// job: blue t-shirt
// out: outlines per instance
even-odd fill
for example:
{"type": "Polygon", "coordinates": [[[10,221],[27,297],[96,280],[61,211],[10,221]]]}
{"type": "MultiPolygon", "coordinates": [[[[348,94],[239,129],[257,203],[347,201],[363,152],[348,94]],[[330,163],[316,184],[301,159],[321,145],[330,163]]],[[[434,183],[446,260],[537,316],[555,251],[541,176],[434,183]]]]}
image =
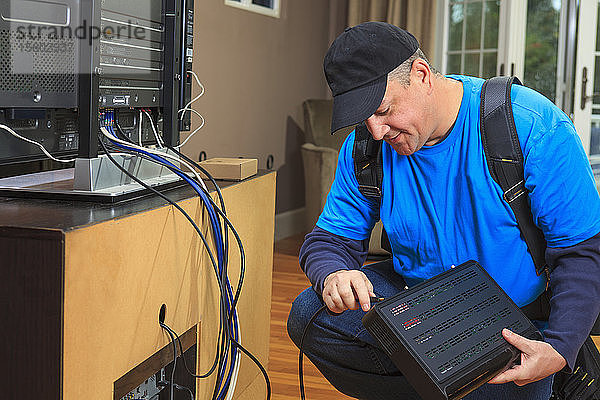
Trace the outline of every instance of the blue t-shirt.
{"type": "MultiPolygon", "coordinates": [[[[388,235],[393,252],[394,268],[410,285],[429,278],[470,259],[477,260],[520,307],[535,299],[545,288],[545,277],[536,275],[533,261],[521,236],[514,214],[502,197],[501,189],[491,176],[487,166],[480,136],[480,92],[484,80],[465,76],[449,76],[463,83],[463,96],[458,116],[451,131],[443,141],[431,146],[425,146],[410,156],[399,155],[386,143],[382,143],[383,173],[381,206],[360,194],[353,168],[352,154],[354,134],[350,134],[341,149],[335,179],[317,226],[336,235],[359,240],[367,238],[376,220],[381,219],[388,235]]],[[[526,87],[514,85],[511,96],[515,123],[525,161],[524,165],[525,179],[535,223],[542,229],[549,247],[564,247],[577,244],[600,232],[600,200],[588,160],[570,119],[545,97],[526,87]]]]}

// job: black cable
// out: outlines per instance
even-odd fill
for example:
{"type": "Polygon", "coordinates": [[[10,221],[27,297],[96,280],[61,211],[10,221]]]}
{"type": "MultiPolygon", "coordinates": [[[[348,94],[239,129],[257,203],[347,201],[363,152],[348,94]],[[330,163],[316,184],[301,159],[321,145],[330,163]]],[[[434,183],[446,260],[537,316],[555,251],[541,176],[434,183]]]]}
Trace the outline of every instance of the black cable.
{"type": "MultiPolygon", "coordinates": [[[[184,357],[182,357],[184,367],[189,374],[197,379],[201,379],[206,378],[211,375],[210,374],[201,376],[202,375],[197,375],[190,370],[184,357]]],[[[164,324],[164,328],[168,329],[172,334],[174,334],[178,343],[180,351],[180,354],[183,354],[183,347],[179,335],[171,328],[168,325],[164,324]]]]}
{"type": "MultiPolygon", "coordinates": [[[[245,254],[241,240],[231,221],[227,218],[226,213],[217,206],[209,195],[207,197],[213,207],[221,217],[225,223],[232,231],[235,237],[239,247],[241,257],[240,276],[236,292],[231,305],[231,310],[226,320],[226,327],[231,327],[233,314],[241,293],[242,285],[245,273],[245,254]]],[[[115,161],[100,138],[99,142],[110,160],[124,173],[139,184],[158,195],[176,208],[183,214],[194,227],[196,231],[200,236],[208,252],[216,274],[218,275],[218,270],[212,254],[204,237],[197,226],[191,218],[181,207],[161,193],[143,182],[131,174],[115,161]]],[[[271,393],[270,381],[267,372],[259,361],[237,341],[230,337],[229,329],[224,329],[224,339],[220,346],[217,344],[223,350],[222,354],[228,353],[229,340],[244,353],[257,365],[264,377],[267,387],[267,399],[270,399],[271,393]]],[[[220,189],[213,178],[207,171],[192,160],[176,150],[173,151],[178,154],[193,164],[205,174],[211,180],[217,191],[223,208],[224,208],[224,201],[220,189]]],[[[223,278],[217,280],[218,281],[222,297],[221,308],[224,308],[224,297],[228,295],[224,287],[223,278]]],[[[184,360],[187,372],[198,379],[200,376],[191,373],[184,360]]],[[[216,357],[215,360],[219,359],[219,365],[223,365],[224,357],[216,357]]],[[[211,369],[214,373],[215,362],[211,369]]],[[[209,376],[213,372],[208,372],[205,377],[209,376]]],[[[180,348],[182,348],[180,339],[178,337],[180,348]]],[[[227,271],[224,265],[223,272],[227,271]]],[[[116,129],[121,129],[119,125],[116,129]]],[[[197,182],[193,177],[191,179],[197,182]]],[[[156,161],[149,158],[152,161],[156,161]]]]}
{"type": "MultiPolygon", "coordinates": [[[[236,239],[237,244],[240,251],[240,276],[238,284],[232,305],[232,311],[230,315],[229,319],[231,319],[231,315],[237,304],[239,297],[241,293],[241,289],[244,277],[246,268],[245,263],[245,253],[241,239],[239,235],[231,222],[227,217],[225,212],[220,210],[219,208],[209,196],[209,200],[215,210],[221,217],[226,224],[232,231],[236,239]]],[[[202,167],[197,164],[192,160],[190,160],[193,165],[199,169],[204,173],[214,182],[214,179],[202,167]]],[[[216,181],[214,184],[216,185],[216,181]]]]}
{"type": "Polygon", "coordinates": [[[179,390],[186,390],[190,395],[190,399],[193,400],[194,400],[194,394],[191,389],[188,388],[188,387],[176,384],[175,383],[175,388],[179,390]]]}
{"type": "MultiPolygon", "coordinates": [[[[211,182],[215,187],[218,194],[223,212],[217,207],[210,198],[211,202],[217,211],[233,232],[239,247],[241,255],[241,268],[240,282],[243,282],[243,274],[245,271],[245,256],[242,243],[237,232],[229,220],[226,215],[224,202],[222,193],[217,183],[210,173],[200,165],[193,160],[174,148],[170,147],[168,148],[198,169],[205,175],[206,175],[211,182]]],[[[238,285],[232,306],[232,310],[234,310],[240,295],[241,286],[238,282],[238,285]]],[[[224,233],[228,233],[226,229],[224,233]]],[[[229,243],[226,240],[226,245],[229,243]]]]}
{"type": "MultiPolygon", "coordinates": [[[[303,345],[305,337],[310,327],[314,321],[317,317],[322,311],[327,310],[327,306],[323,305],[313,314],[304,329],[303,332],[300,343],[299,350],[298,369],[301,400],[305,400],[305,391],[303,373],[303,356],[304,354],[303,349],[303,345]]],[[[382,297],[370,297],[371,305],[382,301],[385,299],[382,297]]]]}
{"type": "MultiPolygon", "coordinates": [[[[177,367],[177,349],[175,346],[175,337],[173,337],[174,331],[170,328],[164,322],[159,322],[159,325],[168,333],[171,338],[171,343],[173,343],[173,368],[171,371],[171,381],[168,383],[171,387],[171,400],[175,400],[173,397],[174,392],[173,389],[174,388],[178,390],[186,390],[190,395],[190,399],[194,400],[194,394],[191,389],[186,386],[180,385],[175,382],[175,370],[177,367]]],[[[180,354],[181,359],[185,361],[185,357],[183,355],[183,348],[180,354]]]]}
{"type": "Polygon", "coordinates": [[[116,133],[121,136],[121,139],[137,146],[140,144],[135,143],[129,136],[125,134],[124,130],[120,127],[119,123],[118,123],[115,118],[114,123],[117,129],[116,133]]]}
{"type": "MultiPolygon", "coordinates": [[[[214,203],[211,198],[210,201],[214,208],[224,221],[226,226],[228,225],[234,234],[240,250],[241,263],[240,268],[240,275],[235,296],[232,298],[232,302],[230,306],[230,310],[225,322],[227,329],[227,333],[231,335],[230,329],[234,330],[233,321],[233,315],[234,315],[244,279],[245,273],[245,254],[241,240],[237,232],[229,220],[214,203]]],[[[223,375],[225,372],[225,356],[219,364],[219,371],[223,370],[223,375]]],[[[222,348],[223,354],[228,354],[230,344],[227,340],[226,346],[222,348]]],[[[231,382],[228,378],[222,390],[225,392],[227,391],[231,382]]],[[[216,383],[213,398],[218,397],[219,382],[216,383]]],[[[225,268],[222,269],[224,274],[223,279],[225,281],[227,277],[225,268]]],[[[232,351],[232,358],[235,358],[236,354],[232,351]]],[[[228,337],[228,340],[234,340],[234,338],[228,337]]]]}
{"type": "MultiPolygon", "coordinates": [[[[230,220],[227,217],[216,205],[213,200],[209,196],[209,200],[216,211],[220,214],[224,221],[231,229],[236,239],[240,252],[241,257],[240,276],[236,292],[231,306],[231,310],[227,322],[227,326],[230,327],[232,321],[233,313],[241,295],[241,288],[243,283],[245,272],[245,253],[243,247],[242,241],[230,220]]],[[[231,339],[236,346],[240,348],[257,366],[263,374],[267,387],[268,398],[270,398],[271,391],[270,386],[270,381],[266,371],[260,362],[239,343],[233,339],[231,339]]],[[[193,161],[191,162],[200,169],[203,170],[203,168],[199,166],[193,161]]],[[[210,176],[206,171],[202,172],[210,176]]]]}
{"type": "MultiPolygon", "coordinates": [[[[185,216],[200,237],[207,251],[218,281],[221,294],[221,305],[223,301],[223,295],[226,293],[224,289],[223,284],[219,276],[218,269],[213,255],[204,236],[192,218],[176,203],[160,192],[143,182],[128,171],[118,163],[114,159],[103,142],[100,137],[99,142],[110,161],[119,169],[130,178],[148,190],[154,193],[172,205],[185,216]]],[[[208,376],[213,373],[211,371],[208,376]]],[[[220,347],[218,342],[217,346],[220,347]]],[[[227,332],[227,329],[223,330],[227,332]]],[[[156,162],[150,158],[149,159],[156,162]]]]}
{"type": "MultiPolygon", "coordinates": [[[[214,360],[212,365],[206,373],[198,375],[192,374],[196,379],[202,379],[210,376],[214,372],[218,365],[221,366],[224,360],[224,354],[228,351],[229,345],[224,346],[226,339],[223,334],[223,327],[226,323],[225,318],[220,318],[218,338],[217,343],[217,347],[214,360]]],[[[219,195],[223,208],[224,206],[224,201],[220,189],[214,180],[214,179],[208,172],[204,171],[215,186],[219,195]]],[[[213,266],[217,275],[218,282],[224,281],[222,276],[226,274],[226,270],[224,267],[220,278],[218,274],[218,269],[215,264],[213,259],[213,266]]],[[[126,149],[131,153],[156,163],[157,161],[141,153],[126,149]]],[[[127,137],[118,123],[117,122],[116,125],[117,129],[123,137],[127,137]]],[[[215,209],[219,209],[212,201],[212,199],[208,193],[204,191],[215,209]]],[[[193,177],[188,177],[200,185],[200,183],[193,177]]],[[[173,168],[169,166],[165,166],[173,172],[175,172],[173,168]]],[[[205,240],[203,240],[208,251],[210,252],[205,240]]],[[[188,368],[185,369],[191,374],[188,368]]],[[[221,314],[226,314],[222,310],[221,314]]],[[[127,140],[134,144],[130,139],[127,140]]],[[[221,293],[222,295],[222,289],[220,285],[221,293]]],[[[122,151],[125,149],[118,148],[122,151]]],[[[176,153],[181,154],[175,150],[176,153]]],[[[210,257],[214,259],[214,256],[210,257]]]]}
{"type": "MultiPolygon", "coordinates": [[[[173,147],[166,147],[170,150],[185,160],[203,173],[212,183],[218,195],[221,207],[217,206],[210,196],[207,196],[211,204],[217,213],[221,215],[226,224],[233,232],[237,242],[241,255],[241,273],[233,303],[231,308],[234,310],[240,295],[243,278],[245,271],[245,255],[242,243],[233,225],[227,217],[225,204],[221,189],[212,175],[207,170],[190,158],[173,147]]],[[[224,257],[224,264],[227,264],[228,252],[228,247],[227,228],[224,231],[224,242],[225,246],[224,257]]],[[[120,126],[116,123],[117,128],[124,135],[120,126]]],[[[197,182],[194,176],[189,178],[197,182]]]]}
{"type": "MultiPolygon", "coordinates": [[[[219,330],[220,334],[217,343],[217,351],[215,355],[215,359],[213,365],[209,371],[205,376],[209,376],[218,365],[218,377],[215,382],[215,386],[212,398],[215,399],[218,395],[223,374],[225,373],[225,360],[231,346],[229,342],[231,333],[229,330],[231,327],[231,319],[226,318],[226,306],[228,295],[225,283],[227,280],[227,266],[225,263],[225,256],[224,261],[221,271],[221,276],[218,276],[217,267],[214,268],[217,275],[217,279],[220,285],[221,298],[220,305],[220,326],[219,330]],[[222,329],[223,325],[228,328],[222,329]]],[[[207,192],[201,187],[214,210],[218,210],[221,215],[223,214],[207,192]]],[[[227,380],[223,390],[227,390],[231,381],[227,380]]],[[[166,165],[168,169],[175,173],[176,172],[173,167],[166,165]]],[[[243,274],[241,273],[242,279],[239,283],[240,287],[243,280],[243,274]]],[[[190,180],[197,182],[193,177],[189,177],[190,180]]],[[[241,268],[245,271],[245,266],[241,268]]],[[[229,220],[228,223],[232,226],[229,220]]],[[[192,376],[197,377],[197,375],[192,376]]]]}
{"type": "MultiPolygon", "coordinates": [[[[262,373],[266,383],[267,389],[267,399],[270,399],[271,395],[271,389],[270,380],[266,371],[258,359],[247,350],[238,342],[232,339],[232,343],[251,359],[255,363],[262,373]]],[[[171,331],[175,336],[179,345],[180,353],[183,354],[183,349],[182,345],[181,340],[178,334],[165,324],[163,324],[165,328],[171,331]]],[[[189,370],[186,363],[185,358],[182,357],[184,366],[189,374],[193,375],[189,370]]]]}
{"type": "MultiPolygon", "coordinates": [[[[167,147],[173,152],[178,155],[203,173],[211,181],[217,192],[220,202],[222,211],[222,217],[226,220],[226,210],[224,201],[220,187],[210,173],[196,162],[184,154],[173,147],[167,147]]],[[[240,249],[241,261],[241,270],[236,293],[233,299],[226,325],[230,329],[232,326],[232,317],[235,310],[241,289],[245,271],[245,257],[243,253],[243,247],[240,240],[238,240],[238,245],[240,249]]],[[[229,224],[237,240],[237,233],[235,229],[228,219],[224,227],[224,242],[225,246],[224,253],[224,265],[228,265],[229,245],[228,232],[227,225],[229,224]]],[[[213,399],[218,395],[218,382],[217,380],[213,393],[213,399]]],[[[228,346],[220,347],[224,355],[228,352],[228,346]]],[[[223,369],[224,357],[219,364],[219,370],[223,369]]],[[[228,381],[225,386],[224,390],[227,390],[230,382],[228,381]]],[[[213,202],[213,208],[217,210],[219,209],[213,202]]],[[[226,275],[225,267],[222,275],[226,275]]]]}
{"type": "Polygon", "coordinates": [[[132,174],[119,164],[116,161],[108,151],[105,145],[102,141],[99,141],[103,149],[111,162],[116,166],[124,173],[133,180],[145,188],[151,191],[172,205],[186,217],[186,218],[194,228],[202,240],[205,246],[212,264],[215,270],[218,271],[214,257],[208,246],[206,239],[202,233],[199,228],[190,216],[176,203],[170,199],[160,192],[148,185],[132,174]]]}
{"type": "MultiPolygon", "coordinates": [[[[183,153],[179,151],[173,147],[166,147],[169,149],[199,170],[209,179],[215,188],[219,198],[222,210],[224,215],[226,215],[226,209],[224,201],[221,190],[219,186],[216,181],[208,171],[192,159],[188,157],[183,153]]],[[[227,230],[225,230],[225,243],[226,249],[228,249],[227,230]]],[[[224,257],[228,257],[228,252],[226,252],[224,257]]]]}
{"type": "MultiPolygon", "coordinates": [[[[173,352],[174,356],[173,361],[173,366],[171,374],[171,379],[169,383],[171,388],[170,400],[174,400],[173,396],[174,394],[173,388],[180,390],[185,390],[189,392],[192,400],[194,400],[194,395],[192,391],[188,387],[175,383],[174,378],[176,368],[177,364],[177,354],[175,337],[174,336],[175,332],[169,327],[165,323],[159,322],[159,325],[165,330],[166,330],[170,337],[173,345],[173,352]]],[[[177,336],[180,346],[180,356],[185,364],[185,359],[183,350],[178,336],[177,336]]]]}
{"type": "Polygon", "coordinates": [[[167,331],[171,339],[171,341],[173,345],[173,366],[171,374],[170,389],[170,400],[174,400],[174,380],[175,370],[177,362],[177,350],[176,345],[175,338],[171,332],[167,329],[166,329],[164,324],[160,322],[159,321],[160,326],[167,331]]]}
{"type": "MultiPolygon", "coordinates": [[[[229,318],[225,319],[226,312],[225,309],[225,305],[227,293],[224,286],[227,276],[226,266],[224,265],[222,269],[222,274],[220,278],[218,275],[217,268],[212,255],[211,255],[213,266],[217,275],[217,279],[220,285],[221,299],[220,306],[221,310],[220,329],[220,333],[223,332],[222,328],[224,324],[229,328],[224,330],[224,334],[219,336],[219,339],[217,343],[217,353],[215,356],[215,362],[206,376],[210,376],[211,375],[218,362],[219,370],[227,371],[224,368],[225,355],[229,352],[230,345],[229,340],[231,340],[229,329],[231,326],[231,317],[233,314],[233,307],[231,313],[229,314],[229,318]]],[[[240,292],[243,279],[243,272],[245,268],[243,264],[244,257],[242,253],[242,269],[241,278],[239,282],[237,294],[240,292]]],[[[219,385],[220,379],[217,379],[213,394],[213,398],[217,397],[219,390],[219,385]]],[[[206,191],[205,192],[209,200],[213,206],[213,208],[218,210],[223,215],[206,191]]],[[[228,380],[223,389],[225,391],[229,389],[230,380],[228,380]]],[[[241,241],[236,231],[236,237],[241,247],[241,241]]],[[[233,228],[231,222],[227,219],[227,223],[233,228]]],[[[208,250],[208,245],[203,237],[204,243],[208,250]]],[[[167,166],[171,171],[175,172],[172,167],[167,166]]],[[[156,160],[149,158],[151,161],[156,162],[156,160]]],[[[238,302],[234,299],[234,305],[238,302]]],[[[190,372],[188,367],[186,370],[190,372]]],[[[105,150],[107,149],[103,146],[105,150]]],[[[197,375],[192,376],[197,377],[197,375]]]]}
{"type": "MultiPolygon", "coordinates": [[[[180,337],[179,336],[174,330],[167,325],[163,323],[164,327],[169,330],[173,334],[174,334],[179,345],[180,353],[183,354],[183,349],[180,337]]],[[[200,377],[191,372],[187,365],[185,358],[181,357],[183,358],[183,363],[185,368],[189,374],[197,378],[200,377]]]]}
{"type": "MultiPolygon", "coordinates": [[[[202,379],[212,375],[218,365],[220,371],[225,359],[225,355],[229,349],[229,345],[225,344],[227,340],[223,332],[223,326],[225,325],[229,326],[224,318],[220,318],[218,338],[216,346],[217,347],[214,360],[212,365],[206,373],[200,375],[192,374],[195,378],[202,379]]],[[[220,281],[224,281],[227,276],[226,269],[227,258],[224,254],[224,265],[221,276],[216,278],[220,281]]],[[[215,186],[219,195],[221,202],[223,208],[224,206],[224,201],[220,189],[210,174],[206,173],[209,177],[215,186]]],[[[117,129],[123,138],[124,136],[128,142],[135,144],[126,135],[118,123],[115,123],[117,129]]],[[[132,151],[133,153],[153,162],[157,161],[140,153],[132,151]]],[[[211,201],[214,209],[218,208],[212,201],[209,194],[205,191],[206,195],[211,201]]],[[[188,177],[196,182],[201,186],[199,182],[193,177],[188,177]]],[[[225,239],[227,244],[227,230],[225,230],[225,239]]],[[[222,309],[220,315],[227,314],[222,309]]],[[[166,166],[173,172],[175,172],[172,167],[166,166]]],[[[216,385],[214,392],[218,392],[218,388],[216,385]]],[[[228,247],[226,247],[225,254],[228,254],[228,247]]],[[[175,152],[181,156],[182,154],[175,150],[175,152]]],[[[186,365],[186,370],[191,374],[189,370],[186,365]]],[[[213,398],[215,397],[215,393],[213,393],[213,398]]],[[[218,383],[218,378],[216,383],[218,383]]]]}
{"type": "Polygon", "coordinates": [[[267,389],[267,395],[266,400],[270,400],[271,396],[271,386],[269,377],[267,372],[258,359],[253,355],[239,343],[237,341],[233,340],[233,344],[237,347],[257,365],[264,377],[267,389]]]}
{"type": "Polygon", "coordinates": [[[303,374],[303,346],[304,340],[309,328],[318,315],[323,311],[327,309],[327,305],[323,305],[316,311],[310,319],[308,323],[305,327],[301,338],[299,350],[299,362],[298,366],[299,380],[301,399],[305,400],[305,392],[303,374]]]}
{"type": "MultiPolygon", "coordinates": [[[[174,334],[176,338],[179,345],[180,350],[180,354],[183,354],[183,349],[180,337],[179,336],[176,332],[165,324],[164,323],[164,327],[174,334]]],[[[199,376],[194,374],[195,373],[191,372],[184,357],[182,357],[183,363],[186,370],[190,375],[196,378],[199,378],[199,376]]],[[[214,397],[214,392],[213,395],[214,397]]]]}
{"type": "MultiPolygon", "coordinates": [[[[213,207],[221,217],[225,223],[225,227],[224,231],[225,235],[225,254],[228,254],[228,245],[229,241],[227,237],[227,226],[231,229],[236,239],[240,252],[241,263],[240,266],[240,275],[235,295],[232,302],[230,312],[227,321],[227,326],[231,327],[233,315],[241,294],[241,290],[245,274],[245,254],[242,243],[239,235],[226,215],[224,200],[220,189],[213,177],[204,168],[188,157],[174,148],[169,147],[173,152],[183,158],[208,177],[216,189],[220,200],[222,212],[210,197],[209,200],[213,206],[213,207]]],[[[213,393],[213,397],[217,395],[217,387],[213,393]]],[[[222,368],[222,363],[220,363],[218,367],[222,368]]],[[[228,383],[225,388],[227,390],[228,383]]]]}
{"type": "MultiPolygon", "coordinates": [[[[217,192],[221,205],[221,210],[213,201],[208,192],[201,187],[201,183],[193,176],[188,176],[188,178],[196,182],[206,195],[215,210],[227,220],[228,224],[233,231],[236,231],[231,223],[226,217],[225,205],[221,190],[212,175],[205,169],[184,154],[172,147],[166,147],[193,165],[208,177],[208,178],[214,186],[217,192]]],[[[224,240],[225,250],[223,254],[224,260],[224,264],[227,265],[228,251],[227,229],[224,230],[224,240]]],[[[115,120],[115,126],[122,137],[128,142],[137,146],[125,133],[118,123],[115,120]]],[[[152,162],[156,162],[157,161],[141,153],[117,147],[121,151],[126,150],[133,154],[140,156],[152,162]]],[[[173,172],[175,172],[171,166],[165,166],[173,172]]],[[[241,246],[241,241],[239,241],[239,245],[241,246]]]]}

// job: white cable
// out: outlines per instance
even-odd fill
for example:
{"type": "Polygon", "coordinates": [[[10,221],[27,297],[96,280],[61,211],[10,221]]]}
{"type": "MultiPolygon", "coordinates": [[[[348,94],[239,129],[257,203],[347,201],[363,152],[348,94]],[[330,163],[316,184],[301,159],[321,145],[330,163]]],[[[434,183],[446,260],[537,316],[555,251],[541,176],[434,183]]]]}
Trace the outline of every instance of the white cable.
{"type": "Polygon", "coordinates": [[[24,137],[18,134],[12,129],[6,125],[0,124],[0,129],[4,129],[12,135],[19,139],[34,145],[38,146],[47,157],[57,162],[66,163],[70,163],[75,161],[75,159],[58,159],[53,156],[46,150],[42,144],[33,140],[24,137]]]}
{"type": "Polygon", "coordinates": [[[200,81],[198,77],[192,70],[186,72],[189,73],[195,78],[196,83],[200,86],[201,90],[201,92],[194,98],[189,102],[188,102],[184,108],[178,111],[178,114],[182,113],[180,120],[183,120],[186,112],[190,110],[190,106],[201,97],[203,96],[205,92],[205,88],[200,81]]]}
{"type": "MultiPolygon", "coordinates": [[[[237,381],[241,362],[241,351],[236,346],[236,358],[233,372],[232,377],[232,382],[227,393],[226,400],[232,400],[234,394],[237,381]]],[[[241,343],[241,331],[239,317],[237,312],[236,315],[237,323],[238,343],[242,344],[241,343]]]]}
{"type": "Polygon", "coordinates": [[[151,115],[146,111],[143,112],[148,116],[148,117],[151,123],[152,130],[156,139],[157,143],[159,146],[160,147],[165,147],[162,138],[158,133],[157,131],[151,115]]]}
{"type": "Polygon", "coordinates": [[[168,158],[174,161],[179,162],[184,165],[193,173],[196,178],[203,186],[206,190],[206,187],[198,174],[189,164],[177,157],[164,152],[159,151],[146,147],[141,147],[126,141],[124,141],[110,134],[104,126],[100,128],[104,136],[111,140],[126,146],[139,150],[157,155],[161,157],[168,158]]]}
{"type": "Polygon", "coordinates": [[[202,121],[199,127],[194,130],[182,143],[177,146],[173,147],[178,150],[187,143],[204,125],[205,124],[205,120],[203,116],[197,111],[191,108],[188,110],[194,113],[200,117],[202,121]]]}
{"type": "Polygon", "coordinates": [[[144,146],[143,145],[142,140],[142,119],[143,117],[141,109],[139,112],[138,121],[138,142],[140,147],[144,146]]]}
{"type": "Polygon", "coordinates": [[[208,189],[203,181],[195,169],[191,167],[188,163],[178,157],[168,154],[168,153],[155,150],[145,147],[141,147],[136,145],[129,142],[124,141],[110,134],[105,127],[101,127],[100,129],[104,136],[110,140],[132,148],[153,154],[164,158],[168,158],[182,164],[192,172],[200,185],[208,192],[208,189]]]}
{"type": "Polygon", "coordinates": [[[143,110],[143,113],[149,118],[155,138],[159,147],[164,147],[164,143],[160,137],[160,136],[156,130],[153,120],[151,116],[147,111],[143,110]]]}
{"type": "Polygon", "coordinates": [[[178,150],[186,144],[205,124],[205,120],[203,116],[197,111],[191,108],[192,103],[193,103],[205,94],[205,88],[201,83],[197,74],[190,70],[186,73],[190,73],[194,78],[196,82],[201,89],[201,92],[193,99],[182,109],[177,112],[181,114],[180,120],[183,120],[186,112],[189,111],[194,113],[200,117],[202,121],[199,127],[194,130],[182,143],[174,148],[178,150]]]}
{"type": "MultiPolygon", "coordinates": [[[[203,181],[199,176],[195,170],[185,161],[176,157],[172,159],[177,160],[186,166],[189,170],[193,172],[195,176],[201,183],[204,189],[208,192],[208,190],[203,181]]],[[[198,131],[204,126],[204,117],[195,110],[189,109],[199,115],[202,120],[202,124],[193,132],[186,139],[183,143],[178,146],[173,148],[178,149],[182,146],[198,131]]],[[[159,143],[159,147],[165,147],[161,139],[159,140],[160,135],[157,134],[153,120],[151,116],[147,111],[143,111],[147,116],[150,120],[154,134],[156,138],[159,143]]],[[[161,154],[165,153],[158,153],[161,154]]]]}
{"type": "Polygon", "coordinates": [[[201,92],[194,98],[182,109],[177,112],[179,113],[183,113],[179,119],[183,120],[186,111],[188,111],[193,103],[203,96],[205,92],[205,88],[200,81],[197,75],[192,71],[187,71],[187,73],[190,73],[195,79],[196,83],[200,86],[201,90],[201,92]]]}

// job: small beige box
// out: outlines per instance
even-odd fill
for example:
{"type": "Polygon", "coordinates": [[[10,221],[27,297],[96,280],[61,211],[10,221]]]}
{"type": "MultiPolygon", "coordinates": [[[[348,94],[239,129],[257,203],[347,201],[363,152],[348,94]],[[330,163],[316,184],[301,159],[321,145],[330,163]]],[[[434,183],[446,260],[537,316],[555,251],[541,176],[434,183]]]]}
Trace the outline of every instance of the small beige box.
{"type": "Polygon", "coordinates": [[[258,159],[230,158],[212,158],[201,162],[200,165],[208,171],[215,179],[226,180],[240,181],[257,174],[258,164],[258,159]]]}

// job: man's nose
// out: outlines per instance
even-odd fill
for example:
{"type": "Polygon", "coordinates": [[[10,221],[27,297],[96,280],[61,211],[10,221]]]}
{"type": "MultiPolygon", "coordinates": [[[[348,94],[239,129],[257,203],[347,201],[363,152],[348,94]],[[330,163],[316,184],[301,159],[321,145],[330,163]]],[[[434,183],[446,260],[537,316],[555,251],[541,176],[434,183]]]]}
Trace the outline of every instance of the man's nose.
{"type": "Polygon", "coordinates": [[[390,129],[388,125],[376,120],[377,117],[371,115],[365,122],[368,129],[371,134],[375,140],[381,140],[388,133],[390,129]]]}

